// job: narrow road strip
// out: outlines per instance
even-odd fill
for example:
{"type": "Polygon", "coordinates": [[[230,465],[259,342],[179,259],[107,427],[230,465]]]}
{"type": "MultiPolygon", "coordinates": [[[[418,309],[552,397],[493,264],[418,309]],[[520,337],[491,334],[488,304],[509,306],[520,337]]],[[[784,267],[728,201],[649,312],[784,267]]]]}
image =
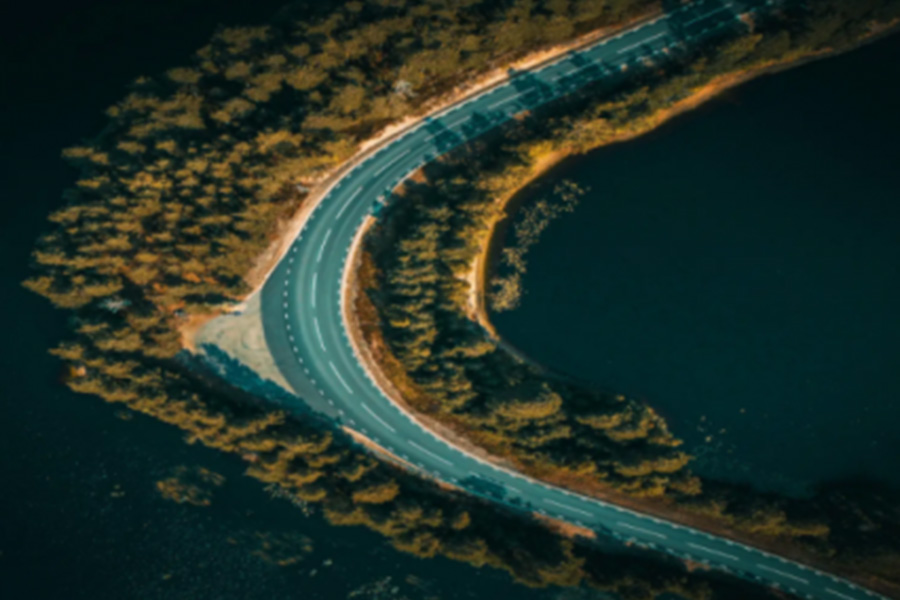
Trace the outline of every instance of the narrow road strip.
{"type": "Polygon", "coordinates": [[[344,212],[355,198],[362,190],[362,186],[360,186],[351,196],[344,204],[339,211],[336,216],[336,220],[340,218],[344,212]]]}
{"type": "Polygon", "coordinates": [[[328,229],[320,246],[319,250],[317,254],[317,260],[316,258],[317,263],[322,261],[323,253],[325,248],[328,240],[332,232],[332,229],[328,229]]]}
{"type": "Polygon", "coordinates": [[[766,565],[761,564],[757,564],[757,567],[763,570],[774,573],[779,575],[790,579],[795,580],[804,584],[809,584],[808,580],[780,570],[766,565]]]}
{"type": "Polygon", "coordinates": [[[618,522],[617,525],[624,528],[636,531],[662,539],[667,539],[666,535],[650,530],[646,529],[623,522],[618,522]]]}
{"type": "Polygon", "coordinates": [[[590,517],[595,516],[589,512],[566,504],[557,502],[549,498],[546,502],[565,509],[585,515],[590,517]]]}
{"type": "Polygon", "coordinates": [[[516,100],[521,94],[518,94],[502,100],[489,105],[488,109],[491,110],[503,104],[516,100]]]}
{"type": "Polygon", "coordinates": [[[632,45],[622,49],[617,52],[619,54],[623,54],[641,46],[644,46],[666,35],[668,32],[663,32],[656,35],[641,41],[641,42],[632,45]]]}
{"type": "Polygon", "coordinates": [[[347,383],[341,375],[335,366],[333,362],[329,361],[329,365],[334,373],[348,393],[353,394],[353,390],[347,383]]]}
{"type": "Polygon", "coordinates": [[[826,588],[825,591],[830,594],[836,597],[840,598],[844,600],[857,600],[851,596],[842,593],[837,591],[830,588],[826,588]]]}
{"type": "MultiPolygon", "coordinates": [[[[380,417],[369,408],[365,403],[361,403],[361,406],[384,427],[394,434],[397,431],[387,423],[380,417]]],[[[406,459],[405,455],[403,459],[406,459]]]]}
{"type": "Polygon", "coordinates": [[[407,440],[409,444],[418,450],[425,453],[449,466],[453,466],[453,463],[446,459],[430,451],[411,440],[407,440]]]}
{"type": "Polygon", "coordinates": [[[411,151],[407,150],[398,155],[391,161],[385,165],[380,168],[374,175],[374,177],[378,177],[386,170],[393,165],[411,151]]]}
{"type": "Polygon", "coordinates": [[[688,546],[701,551],[726,558],[732,560],[737,561],[740,560],[736,556],[723,552],[701,545],[693,543],[688,543],[688,546]]]}
{"type": "Polygon", "coordinates": [[[446,128],[450,129],[464,122],[470,118],[470,115],[465,115],[463,118],[450,124],[445,125],[446,128]]]}
{"type": "Polygon", "coordinates": [[[324,342],[319,323],[318,318],[314,316],[314,324],[316,332],[321,348],[323,352],[327,352],[324,342]]]}
{"type": "Polygon", "coordinates": [[[690,26],[698,22],[706,19],[724,10],[728,10],[731,6],[723,6],[704,15],[702,15],[691,20],[686,23],[685,26],[690,26]]]}

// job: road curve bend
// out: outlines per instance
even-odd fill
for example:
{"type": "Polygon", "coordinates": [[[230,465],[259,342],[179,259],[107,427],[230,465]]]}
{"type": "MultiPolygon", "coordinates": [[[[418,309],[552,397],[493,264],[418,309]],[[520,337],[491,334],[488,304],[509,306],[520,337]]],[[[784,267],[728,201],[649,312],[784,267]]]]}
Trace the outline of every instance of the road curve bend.
{"type": "Polygon", "coordinates": [[[552,486],[484,461],[439,438],[387,398],[366,373],[350,343],[342,309],[344,273],[349,267],[349,251],[364,221],[405,177],[437,156],[510,119],[514,114],[547,102],[592,82],[615,84],[652,61],[659,62],[715,35],[742,27],[741,15],[766,9],[770,2],[699,0],[524,73],[457,104],[387,142],[338,180],[321,200],[262,289],[262,313],[267,344],[282,374],[306,404],[364,435],[431,477],[465,488],[475,474],[486,484],[468,491],[680,557],[705,564],[806,598],[826,600],[860,600],[882,597],[848,581],[746,545],[552,486]]]}

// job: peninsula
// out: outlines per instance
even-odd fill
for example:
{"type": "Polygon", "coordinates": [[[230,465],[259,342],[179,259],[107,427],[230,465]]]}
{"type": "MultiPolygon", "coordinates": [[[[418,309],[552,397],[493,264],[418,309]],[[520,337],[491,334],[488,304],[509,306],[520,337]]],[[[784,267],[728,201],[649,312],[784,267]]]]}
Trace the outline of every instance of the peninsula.
{"type": "MultiPolygon", "coordinates": [[[[506,198],[550,163],[572,153],[638,135],[717,91],[763,72],[852,47],[894,26],[898,3],[815,2],[811,7],[777,3],[700,2],[662,6],[649,2],[512,4],[404,3],[349,3],[321,22],[224,31],[198,53],[195,65],[171,70],[163,80],[139,79],[127,99],[109,110],[110,125],[94,142],[65,151],[84,173],[34,255],[41,272],[25,285],[76,313],[74,339],[53,351],[69,364],[68,385],[179,425],[195,440],[244,456],[251,474],[307,501],[321,501],[335,523],[365,523],[392,537],[399,548],[499,566],[534,584],[587,582],[624,593],[630,578],[646,576],[645,556],[619,566],[620,578],[596,564],[587,569],[585,543],[554,542],[552,557],[523,541],[543,567],[534,569],[504,551],[503,538],[516,526],[497,527],[485,506],[457,494],[449,501],[416,476],[572,525],[584,537],[607,536],[816,598],[863,598],[871,593],[835,573],[893,594],[897,562],[896,523],[884,522],[878,547],[862,547],[827,501],[808,508],[697,479],[663,420],[646,404],[567,382],[511,354],[489,332],[481,306],[483,254],[506,198]],[[236,306],[264,282],[258,301],[268,349],[288,390],[274,402],[261,402],[216,380],[183,353],[199,323],[236,306]],[[381,465],[322,424],[322,414],[387,452],[402,469],[381,465]]],[[[679,593],[696,596],[702,586],[730,585],[692,575],[679,593]]],[[[679,589],[680,573],[670,564],[656,591],[679,589]]]]}

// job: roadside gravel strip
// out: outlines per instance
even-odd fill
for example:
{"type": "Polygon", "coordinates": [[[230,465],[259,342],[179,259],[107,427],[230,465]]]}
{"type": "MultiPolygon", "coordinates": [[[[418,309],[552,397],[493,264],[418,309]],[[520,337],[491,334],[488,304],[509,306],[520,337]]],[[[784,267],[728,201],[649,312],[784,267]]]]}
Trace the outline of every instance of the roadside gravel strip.
{"type": "Polygon", "coordinates": [[[376,384],[351,343],[343,310],[348,270],[352,268],[351,252],[362,228],[399,183],[428,161],[510,119],[513,115],[566,94],[590,82],[599,81],[614,85],[654,62],[658,63],[720,33],[744,27],[740,16],[768,9],[771,2],[699,0],[512,78],[509,82],[466,99],[387,142],[332,185],[262,289],[261,307],[267,345],[283,377],[305,403],[344,426],[357,431],[434,478],[505,504],[545,515],[782,589],[799,597],[833,600],[883,598],[850,582],[781,557],[733,541],[546,484],[487,461],[448,442],[390,400],[376,384]],[[489,495],[479,491],[489,488],[503,491],[489,495]],[[474,477],[487,484],[471,486],[474,477]]]}

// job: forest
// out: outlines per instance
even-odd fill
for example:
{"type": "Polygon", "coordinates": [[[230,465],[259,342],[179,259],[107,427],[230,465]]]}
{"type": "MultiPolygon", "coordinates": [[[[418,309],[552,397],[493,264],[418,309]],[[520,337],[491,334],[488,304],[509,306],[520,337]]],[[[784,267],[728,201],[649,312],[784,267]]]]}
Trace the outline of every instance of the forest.
{"type": "MultiPolygon", "coordinates": [[[[71,337],[51,351],[66,365],[66,382],[73,390],[122,404],[185,430],[186,439],[242,456],[249,474],[306,501],[319,503],[333,523],[366,525],[386,534],[402,550],[498,567],[533,585],[585,583],[644,599],[666,590],[701,599],[733,584],[640,559],[599,553],[589,544],[568,540],[473,500],[438,493],[433,485],[373,460],[337,433],[268,408],[184,366],[180,327],[193,316],[220,313],[249,292],[245,274],[312,190],[357,151],[360,144],[399,119],[424,114],[464,83],[530,52],[653,12],[658,3],[638,0],[381,0],[345,3],[327,15],[309,20],[287,8],[269,26],[221,29],[187,64],[155,77],[137,77],[122,100],[107,110],[108,124],[96,137],[62,152],[79,174],[33,253],[35,275],[23,284],[71,314],[71,337]]],[[[897,1],[819,1],[755,26],[755,31],[638,79],[633,87],[613,97],[593,98],[589,89],[476,143],[491,143],[499,152],[479,163],[465,149],[428,170],[426,179],[397,193],[416,199],[391,216],[395,253],[377,252],[379,239],[371,239],[371,305],[383,319],[380,333],[416,407],[452,422],[481,444],[541,476],[569,485],[671,501],[752,531],[795,537],[823,555],[836,554],[878,577],[897,577],[897,514],[871,511],[872,495],[833,494],[796,518],[771,500],[736,501],[732,492],[698,480],[663,420],[644,403],[552,376],[512,355],[482,332],[462,308],[467,285],[460,278],[488,238],[503,195],[529,175],[530,164],[547,151],[579,152],[652,127],[658,113],[717,76],[849,47],[900,16],[897,1]],[[872,523],[862,532],[848,515],[860,513],[872,523]]]]}
{"type": "MultiPolygon", "coordinates": [[[[601,391],[544,370],[513,352],[472,314],[472,272],[487,252],[497,223],[505,217],[505,203],[547,156],[577,153],[654,128],[665,111],[725,77],[776,66],[852,40],[852,18],[835,19],[831,5],[817,13],[783,13],[755,23],[753,30],[641,77],[612,96],[587,88],[564,100],[521,116],[498,132],[480,139],[430,165],[395,193],[399,200],[368,236],[367,255],[362,260],[367,297],[358,303],[357,313],[367,314],[364,333],[382,368],[413,410],[429,415],[526,473],[586,493],[607,497],[613,490],[713,522],[741,537],[795,547],[821,558],[851,558],[857,550],[877,548],[879,575],[894,578],[898,557],[896,514],[885,514],[872,503],[866,513],[881,520],[878,536],[867,536],[863,544],[853,532],[842,529],[829,500],[808,504],[701,479],[690,473],[690,458],[649,405],[615,393],[601,391]]],[[[493,310],[513,308],[521,294],[520,281],[526,249],[557,212],[571,210],[580,190],[556,189],[553,195],[525,208],[512,226],[515,243],[499,256],[500,275],[493,277],[489,297],[493,310]]]]}

